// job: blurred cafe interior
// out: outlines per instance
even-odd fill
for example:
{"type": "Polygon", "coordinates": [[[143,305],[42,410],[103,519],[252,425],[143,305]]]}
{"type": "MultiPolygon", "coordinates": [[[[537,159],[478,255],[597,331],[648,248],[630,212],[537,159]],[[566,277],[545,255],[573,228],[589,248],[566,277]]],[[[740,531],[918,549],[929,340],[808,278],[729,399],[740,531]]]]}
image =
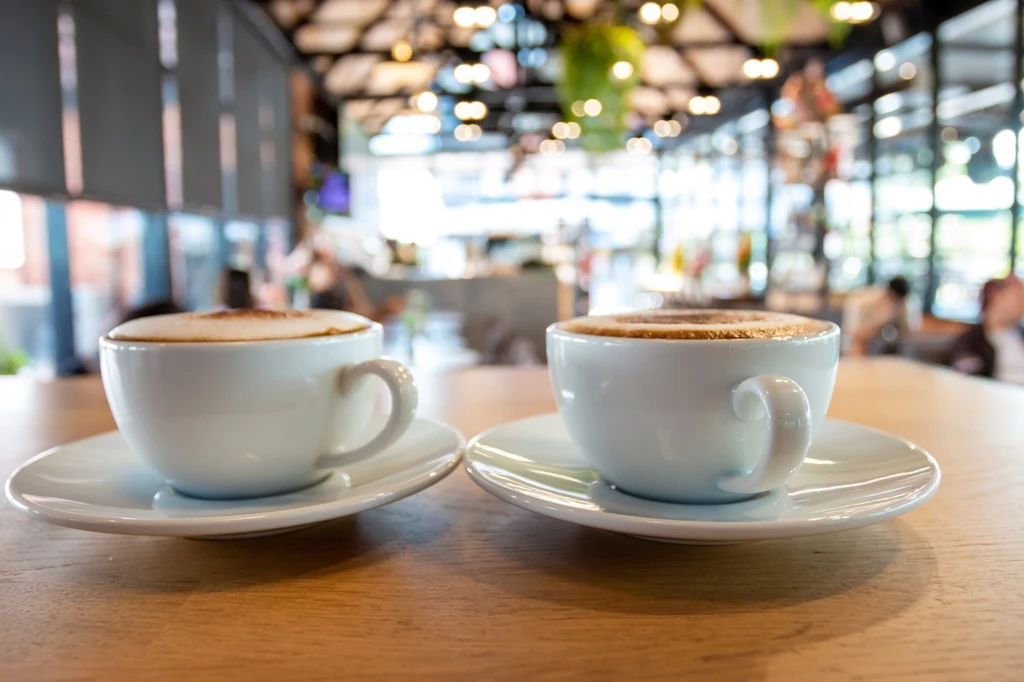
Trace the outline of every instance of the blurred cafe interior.
{"type": "Polygon", "coordinates": [[[96,339],[128,316],[182,309],[325,306],[352,309],[385,322],[389,353],[425,371],[483,364],[543,364],[545,327],[573,315],[661,307],[768,308],[843,322],[849,353],[888,352],[944,364],[957,337],[979,319],[984,283],[1024,272],[1021,262],[1022,1],[1010,0],[745,1],[537,0],[0,0],[0,374],[64,375],[96,372],[96,339]],[[900,324],[871,327],[872,308],[898,298],[900,324]]]}

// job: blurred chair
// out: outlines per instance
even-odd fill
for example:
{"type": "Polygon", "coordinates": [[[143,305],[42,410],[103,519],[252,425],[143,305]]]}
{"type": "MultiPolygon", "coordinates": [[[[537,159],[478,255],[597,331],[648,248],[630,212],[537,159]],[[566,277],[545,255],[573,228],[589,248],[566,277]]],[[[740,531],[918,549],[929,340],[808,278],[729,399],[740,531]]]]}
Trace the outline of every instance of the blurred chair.
{"type": "Polygon", "coordinates": [[[124,323],[132,320],[160,315],[180,313],[187,311],[172,300],[168,299],[150,302],[130,310],[121,318],[120,323],[124,323]]]}

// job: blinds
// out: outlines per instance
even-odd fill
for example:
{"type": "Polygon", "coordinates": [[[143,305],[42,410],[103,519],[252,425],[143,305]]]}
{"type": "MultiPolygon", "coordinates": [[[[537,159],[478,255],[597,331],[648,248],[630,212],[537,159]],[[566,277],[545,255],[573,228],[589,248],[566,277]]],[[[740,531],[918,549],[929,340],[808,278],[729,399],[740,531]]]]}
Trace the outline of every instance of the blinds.
{"type": "Polygon", "coordinates": [[[235,16],[233,32],[234,79],[234,106],[236,139],[238,210],[243,215],[256,217],[287,216],[290,205],[290,133],[288,69],[272,48],[261,39],[245,19],[235,16]]]}
{"type": "Polygon", "coordinates": [[[113,203],[148,208],[160,208],[166,205],[164,174],[162,122],[162,79],[159,60],[156,0],[73,0],[72,5],[75,27],[75,41],[78,79],[77,92],[81,137],[83,186],[85,196],[113,203]]]}
{"type": "Polygon", "coordinates": [[[290,167],[291,131],[289,89],[290,85],[288,68],[269,52],[261,62],[261,118],[264,201],[264,211],[267,216],[289,216],[291,204],[291,171],[290,167]]]}
{"type": "Polygon", "coordinates": [[[58,54],[57,0],[0,0],[0,187],[45,195],[66,193],[63,148],[62,121],[62,102],[58,54]]]}
{"type": "Polygon", "coordinates": [[[291,172],[292,143],[289,63],[237,4],[218,0],[175,0],[174,4],[145,0],[0,0],[0,187],[47,195],[68,194],[67,182],[74,180],[71,191],[85,198],[155,211],[167,208],[166,154],[174,166],[170,180],[176,201],[179,171],[182,208],[252,218],[289,217],[292,203],[291,172]],[[65,178],[65,158],[72,173],[65,178]]]}
{"type": "Polygon", "coordinates": [[[176,0],[177,65],[176,72],[181,125],[183,202],[186,208],[222,210],[223,204],[219,125],[221,104],[218,75],[218,22],[221,3],[214,0],[176,0]]]}
{"type": "Polygon", "coordinates": [[[252,34],[244,20],[236,16],[233,33],[234,73],[234,106],[237,159],[237,192],[238,210],[243,215],[254,217],[264,215],[262,179],[260,153],[261,134],[259,117],[260,113],[259,78],[263,46],[257,37],[252,34]]]}

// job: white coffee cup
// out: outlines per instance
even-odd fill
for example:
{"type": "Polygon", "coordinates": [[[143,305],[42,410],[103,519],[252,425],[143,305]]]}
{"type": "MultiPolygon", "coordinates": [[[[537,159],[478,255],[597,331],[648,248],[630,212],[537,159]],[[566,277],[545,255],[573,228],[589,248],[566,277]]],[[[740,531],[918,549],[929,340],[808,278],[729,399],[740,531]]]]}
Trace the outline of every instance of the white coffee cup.
{"type": "Polygon", "coordinates": [[[383,327],[354,315],[347,318],[362,330],[307,338],[243,341],[157,342],[104,338],[99,341],[102,381],[117,425],[129,447],[179,492],[196,497],[222,499],[266,496],[298,489],[322,480],[331,470],[377,454],[394,442],[411,424],[417,405],[417,392],[411,372],[399,363],[381,358],[383,327]],[[369,376],[380,377],[391,395],[391,411],[383,429],[375,435],[367,433],[376,392],[369,376]]]}
{"type": "Polygon", "coordinates": [[[632,338],[570,332],[562,322],[547,329],[549,370],[558,407],[572,440],[603,480],[626,493],[661,501],[696,504],[736,502],[783,486],[804,460],[811,440],[823,425],[835,383],[839,356],[839,328],[824,322],[815,334],[781,338],[700,339],[632,338]]]}

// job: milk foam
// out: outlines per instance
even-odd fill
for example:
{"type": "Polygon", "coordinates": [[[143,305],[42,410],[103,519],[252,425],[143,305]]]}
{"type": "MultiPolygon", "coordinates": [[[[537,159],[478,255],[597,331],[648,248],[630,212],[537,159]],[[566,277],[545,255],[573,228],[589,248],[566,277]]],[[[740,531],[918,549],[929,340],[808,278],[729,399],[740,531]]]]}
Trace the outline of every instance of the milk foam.
{"type": "Polygon", "coordinates": [[[279,340],[341,335],[369,328],[370,322],[358,315],[332,310],[233,310],[215,312],[170,314],[141,318],[124,323],[110,332],[107,337],[114,340],[162,342],[218,342],[279,340]]]}
{"type": "Polygon", "coordinates": [[[653,310],[625,314],[577,318],[564,323],[560,326],[565,331],[579,334],[630,338],[710,340],[747,339],[775,339],[814,335],[826,332],[831,327],[827,323],[791,314],[763,311],[701,310],[653,310]]]}

